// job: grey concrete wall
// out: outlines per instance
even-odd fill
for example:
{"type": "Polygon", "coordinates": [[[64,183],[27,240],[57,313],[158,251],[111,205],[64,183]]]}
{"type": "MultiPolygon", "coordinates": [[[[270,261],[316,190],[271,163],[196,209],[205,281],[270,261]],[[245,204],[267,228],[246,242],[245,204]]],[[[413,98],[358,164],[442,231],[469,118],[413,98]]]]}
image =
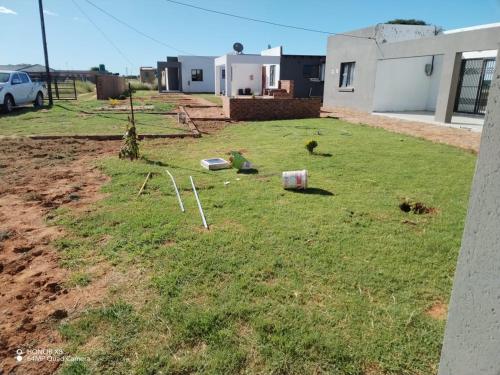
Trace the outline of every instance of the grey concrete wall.
{"type": "Polygon", "coordinates": [[[490,93],[478,160],[471,193],[467,218],[455,276],[439,370],[439,375],[500,375],[500,369],[500,69],[497,64],[497,69],[490,93]]]}
{"type": "Polygon", "coordinates": [[[376,37],[378,44],[373,40],[366,40],[343,36],[332,36],[328,39],[325,83],[324,106],[329,107],[343,106],[369,112],[373,111],[373,95],[377,61],[386,59],[407,58],[421,56],[444,55],[441,80],[436,109],[436,120],[441,121],[449,120],[452,113],[460,66],[457,55],[463,52],[497,49],[500,42],[500,26],[420,38],[409,40],[383,43],[383,38],[376,27],[358,30],[346,34],[376,37]],[[340,62],[356,61],[354,84],[354,92],[349,94],[338,89],[339,81],[338,72],[340,68],[340,62]]]}
{"type": "MultiPolygon", "coordinates": [[[[373,40],[356,38],[338,35],[329,37],[327,49],[328,53],[326,62],[323,106],[327,108],[340,107],[349,107],[368,112],[372,112],[374,87],[376,74],[377,46],[373,40]],[[356,62],[353,91],[347,91],[339,88],[340,70],[340,66],[342,62],[356,62]]],[[[376,32],[375,27],[365,28],[348,34],[367,37],[373,37],[376,32]]]]}

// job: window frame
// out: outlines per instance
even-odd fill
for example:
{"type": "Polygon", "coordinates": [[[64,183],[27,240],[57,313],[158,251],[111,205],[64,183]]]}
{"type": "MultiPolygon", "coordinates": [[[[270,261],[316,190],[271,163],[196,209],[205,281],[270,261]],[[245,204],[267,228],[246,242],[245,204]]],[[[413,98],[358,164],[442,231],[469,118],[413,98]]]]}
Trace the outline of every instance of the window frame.
{"type": "Polygon", "coordinates": [[[191,69],[191,81],[194,82],[203,82],[203,69],[191,69]]]}
{"type": "Polygon", "coordinates": [[[354,81],[355,69],[356,65],[355,61],[351,61],[349,62],[342,62],[340,66],[339,84],[339,88],[343,89],[347,89],[355,87],[354,86],[354,81]]]}
{"type": "Polygon", "coordinates": [[[320,64],[304,64],[302,67],[302,77],[306,79],[319,80],[321,75],[320,69],[321,70],[320,64]],[[308,73],[305,69],[309,69],[308,73]]]}

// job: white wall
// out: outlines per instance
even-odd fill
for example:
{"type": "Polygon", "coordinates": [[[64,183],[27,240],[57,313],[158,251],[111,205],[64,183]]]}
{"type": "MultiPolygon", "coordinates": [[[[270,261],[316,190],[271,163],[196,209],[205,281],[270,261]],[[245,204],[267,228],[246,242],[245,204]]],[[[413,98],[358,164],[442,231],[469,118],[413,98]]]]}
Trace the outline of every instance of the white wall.
{"type": "MultiPolygon", "coordinates": [[[[238,95],[238,88],[251,88],[256,95],[260,95],[262,90],[262,73],[261,66],[268,64],[272,64],[279,65],[281,57],[274,55],[268,55],[236,54],[226,54],[215,59],[215,66],[220,66],[225,65],[226,69],[226,77],[225,84],[226,88],[225,92],[227,96],[231,96],[238,95]],[[253,74],[253,80],[249,78],[253,74]],[[243,66],[248,65],[247,68],[243,66]]],[[[214,77],[219,74],[217,69],[215,71],[214,77]]],[[[279,74],[276,78],[279,79],[279,74]]]]}
{"type": "Polygon", "coordinates": [[[261,95],[262,83],[262,65],[258,64],[232,64],[231,96],[235,96],[238,95],[238,89],[250,88],[255,95],[261,95]]]}
{"type": "Polygon", "coordinates": [[[281,56],[282,54],[282,46],[278,46],[278,47],[271,48],[261,51],[261,55],[264,56],[281,56]]]}
{"type": "Polygon", "coordinates": [[[431,76],[425,75],[425,65],[430,64],[432,60],[432,56],[424,56],[420,57],[398,59],[378,60],[375,84],[373,111],[435,111],[442,66],[442,56],[435,56],[434,61],[434,69],[431,76]]]}
{"type": "Polygon", "coordinates": [[[215,92],[215,86],[214,63],[215,57],[209,56],[179,56],[178,59],[181,64],[182,76],[182,92],[215,92]],[[203,81],[191,81],[191,69],[203,69],[203,81]]]}

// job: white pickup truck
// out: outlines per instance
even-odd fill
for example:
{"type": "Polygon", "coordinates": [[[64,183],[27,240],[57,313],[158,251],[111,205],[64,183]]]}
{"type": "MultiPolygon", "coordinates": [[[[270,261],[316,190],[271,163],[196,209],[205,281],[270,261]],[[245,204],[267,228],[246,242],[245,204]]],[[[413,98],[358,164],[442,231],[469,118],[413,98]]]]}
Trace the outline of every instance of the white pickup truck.
{"type": "Polygon", "coordinates": [[[0,70],[0,104],[4,112],[8,113],[11,112],[14,106],[24,105],[31,102],[36,107],[42,107],[44,98],[47,92],[45,84],[40,82],[32,82],[28,74],[23,72],[11,71],[4,71],[0,70]]]}

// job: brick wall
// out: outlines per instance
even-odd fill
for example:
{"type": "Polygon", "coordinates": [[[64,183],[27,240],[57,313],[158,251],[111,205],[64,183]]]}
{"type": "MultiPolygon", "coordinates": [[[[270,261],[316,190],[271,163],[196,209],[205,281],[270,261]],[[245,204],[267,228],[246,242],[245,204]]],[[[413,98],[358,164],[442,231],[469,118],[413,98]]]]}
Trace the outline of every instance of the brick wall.
{"type": "Polygon", "coordinates": [[[280,80],[278,85],[280,89],[282,89],[286,91],[290,97],[294,98],[294,81],[292,80],[280,80]]]}
{"type": "Polygon", "coordinates": [[[320,117],[321,100],[317,98],[249,98],[235,98],[223,97],[223,108],[226,116],[236,121],[251,120],[267,120],[290,119],[309,118],[320,117]]]}
{"type": "Polygon", "coordinates": [[[122,77],[111,75],[102,75],[97,77],[96,86],[97,100],[106,100],[110,98],[115,98],[123,94],[127,88],[126,82],[124,78],[122,77]]]}

